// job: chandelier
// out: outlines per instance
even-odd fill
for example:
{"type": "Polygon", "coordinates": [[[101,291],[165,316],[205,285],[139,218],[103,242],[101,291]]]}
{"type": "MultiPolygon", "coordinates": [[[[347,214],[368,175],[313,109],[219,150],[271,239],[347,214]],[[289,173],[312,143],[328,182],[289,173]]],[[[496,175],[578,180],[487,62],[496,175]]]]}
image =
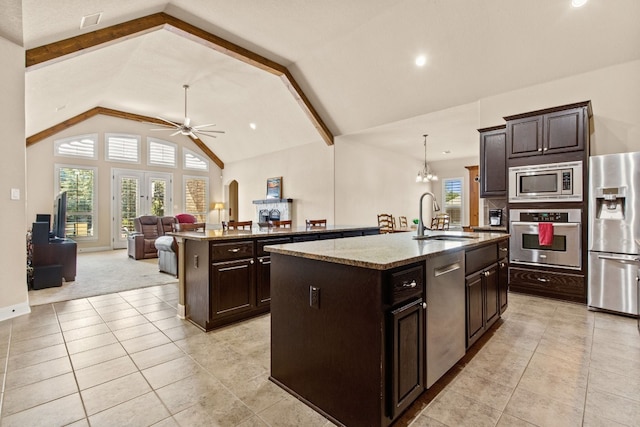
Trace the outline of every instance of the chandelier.
{"type": "Polygon", "coordinates": [[[427,162],[427,148],[426,139],[429,134],[424,135],[424,148],[425,152],[424,159],[424,164],[423,169],[418,172],[416,179],[416,183],[426,183],[432,181],[438,181],[438,176],[430,170],[430,168],[427,162]]]}

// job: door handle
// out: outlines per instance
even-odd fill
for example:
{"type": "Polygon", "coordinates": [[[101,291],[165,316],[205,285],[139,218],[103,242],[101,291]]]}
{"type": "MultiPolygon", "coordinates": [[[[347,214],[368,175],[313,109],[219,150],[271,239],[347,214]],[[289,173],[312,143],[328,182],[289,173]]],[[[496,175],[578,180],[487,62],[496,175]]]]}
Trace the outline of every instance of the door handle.
{"type": "Polygon", "coordinates": [[[457,270],[461,268],[460,264],[458,263],[454,263],[440,268],[436,268],[434,271],[434,277],[438,277],[442,275],[444,275],[457,270]]]}
{"type": "Polygon", "coordinates": [[[640,262],[640,258],[625,258],[612,256],[604,255],[599,255],[598,257],[599,259],[608,260],[618,261],[625,264],[628,263],[635,263],[640,262]]]}

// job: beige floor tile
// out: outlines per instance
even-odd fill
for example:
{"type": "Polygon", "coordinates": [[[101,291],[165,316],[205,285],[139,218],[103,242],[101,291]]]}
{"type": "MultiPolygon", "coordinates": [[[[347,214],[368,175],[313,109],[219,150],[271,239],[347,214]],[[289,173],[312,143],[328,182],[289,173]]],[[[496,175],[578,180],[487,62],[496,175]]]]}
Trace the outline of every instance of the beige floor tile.
{"type": "Polygon", "coordinates": [[[48,347],[64,343],[62,332],[52,334],[36,338],[27,339],[22,341],[16,341],[12,340],[11,344],[10,353],[11,356],[48,347]]]}
{"type": "Polygon", "coordinates": [[[262,411],[289,396],[284,390],[268,379],[268,374],[264,374],[245,381],[241,381],[230,385],[229,388],[243,403],[256,413],[262,411]]]}
{"type": "Polygon", "coordinates": [[[602,417],[598,414],[592,413],[586,410],[584,415],[582,427],[629,427],[628,425],[622,424],[602,417]]]}
{"type": "Polygon", "coordinates": [[[70,357],[74,369],[77,370],[121,357],[125,356],[128,354],[119,342],[78,353],[71,354],[70,357]]]}
{"type": "Polygon", "coordinates": [[[70,424],[68,424],[64,427],[90,427],[89,423],[87,418],[84,418],[82,419],[70,424]]]}
{"type": "Polygon", "coordinates": [[[84,310],[75,311],[64,313],[58,313],[58,321],[61,323],[69,322],[75,320],[96,316],[99,314],[94,308],[88,308],[84,310]]]}
{"type": "Polygon", "coordinates": [[[81,369],[75,371],[78,385],[81,391],[89,388],[127,375],[137,371],[136,366],[128,356],[124,356],[81,369]]]}
{"type": "Polygon", "coordinates": [[[451,390],[447,390],[440,394],[422,413],[422,414],[448,425],[455,426],[495,426],[502,412],[497,410],[475,400],[451,390]]]}
{"type": "Polygon", "coordinates": [[[244,421],[237,425],[237,427],[268,427],[268,425],[257,416],[252,416],[252,417],[244,421]]]}
{"type": "Polygon", "coordinates": [[[127,302],[121,302],[119,303],[105,306],[96,308],[97,313],[103,316],[106,314],[130,309],[134,308],[127,302]]]}
{"type": "Polygon", "coordinates": [[[608,330],[630,335],[637,336],[638,332],[636,319],[629,317],[602,312],[595,312],[595,328],[608,330]]]}
{"type": "Polygon", "coordinates": [[[292,396],[291,395],[268,408],[262,411],[258,415],[271,426],[305,426],[309,427],[324,426],[327,421],[323,416],[316,412],[306,405],[292,396]]]}
{"type": "Polygon", "coordinates": [[[173,316],[156,321],[152,322],[157,328],[163,331],[169,329],[177,327],[181,327],[186,325],[190,325],[189,321],[178,318],[175,314],[173,316]]]}
{"type": "Polygon", "coordinates": [[[156,390],[157,394],[164,403],[170,413],[175,414],[194,405],[203,400],[210,400],[214,402],[216,406],[224,406],[228,404],[230,400],[236,399],[219,381],[207,373],[199,375],[193,375],[167,385],[156,390]]]}
{"type": "Polygon", "coordinates": [[[631,375],[623,375],[602,370],[595,368],[590,369],[588,388],[591,391],[595,391],[612,394],[640,402],[640,377],[631,375]]]}
{"type": "Polygon", "coordinates": [[[35,365],[10,371],[7,370],[5,382],[5,393],[12,389],[39,382],[49,378],[55,377],[72,371],[71,365],[68,356],[48,361],[35,365]]]}
{"type": "Polygon", "coordinates": [[[68,313],[72,312],[85,310],[94,308],[91,304],[88,299],[77,299],[54,303],[53,305],[55,312],[59,315],[64,313],[68,313]]]}
{"type": "Polygon", "coordinates": [[[19,354],[9,358],[7,369],[10,371],[27,367],[51,360],[67,356],[66,346],[63,344],[59,344],[53,346],[19,354]]]}
{"type": "Polygon", "coordinates": [[[537,427],[536,425],[507,414],[503,413],[500,418],[496,426],[497,427],[537,427]]]}
{"type": "Polygon", "coordinates": [[[96,315],[84,318],[81,318],[60,323],[60,327],[63,332],[68,331],[73,329],[82,328],[89,326],[103,324],[104,322],[100,316],[96,314],[96,315]]]}
{"type": "Polygon", "coordinates": [[[70,372],[65,374],[51,378],[35,383],[10,390],[5,394],[3,402],[2,411],[3,415],[10,415],[71,394],[78,393],[78,390],[73,373],[70,372]]]}
{"type": "Polygon", "coordinates": [[[140,372],[137,371],[130,374],[84,390],[80,392],[88,415],[92,415],[130,400],[147,393],[152,390],[140,372]]]}
{"type": "MultiPolygon", "coordinates": [[[[199,400],[196,404],[178,413],[173,415],[175,419],[180,425],[187,426],[235,426],[255,415],[244,404],[227,393],[219,390],[212,395],[207,395],[208,398],[199,400]]],[[[299,424],[308,426],[310,424],[299,424]]]]}
{"type": "Polygon", "coordinates": [[[447,425],[441,422],[421,413],[410,425],[412,427],[448,427],[447,425]]]}
{"type": "Polygon", "coordinates": [[[577,408],[539,394],[517,387],[504,412],[507,414],[539,426],[557,427],[580,426],[582,421],[583,411],[582,407],[577,408]]]}
{"type": "Polygon", "coordinates": [[[158,389],[162,387],[193,375],[206,375],[206,372],[188,356],[184,356],[146,369],[141,372],[154,389],[158,389]]]}
{"type": "Polygon", "coordinates": [[[176,317],[177,313],[176,309],[170,308],[169,308],[165,310],[156,311],[148,313],[144,315],[150,322],[154,322],[159,320],[176,317]]]}
{"type": "Polygon", "coordinates": [[[183,357],[185,357],[185,353],[177,346],[173,342],[165,344],[138,352],[130,354],[130,356],[139,369],[143,370],[162,363],[183,357]]]}
{"type": "Polygon", "coordinates": [[[150,392],[106,410],[90,416],[89,420],[92,427],[132,426],[149,426],[155,423],[163,420],[170,415],[155,393],[150,392]]]}
{"type": "Polygon", "coordinates": [[[137,314],[137,315],[107,322],[107,326],[108,326],[110,330],[114,331],[144,324],[149,323],[149,322],[142,314],[137,314]]]}
{"type": "Polygon", "coordinates": [[[61,332],[60,326],[55,323],[51,323],[37,327],[26,325],[22,328],[14,327],[11,332],[12,340],[19,341],[31,339],[40,337],[61,332]]]}
{"type": "Polygon", "coordinates": [[[67,347],[69,354],[73,354],[97,348],[116,343],[117,340],[114,334],[110,332],[105,333],[84,338],[73,341],[67,343],[67,347]]]}
{"type": "Polygon", "coordinates": [[[616,395],[602,392],[590,389],[587,394],[585,409],[585,414],[611,420],[629,426],[637,426],[640,419],[640,402],[616,395]]]}
{"type": "Polygon", "coordinates": [[[105,322],[108,322],[116,320],[125,319],[131,317],[138,316],[139,312],[134,308],[127,308],[127,309],[108,312],[108,313],[101,314],[101,316],[105,322]]]}
{"type": "Polygon", "coordinates": [[[117,294],[108,294],[100,296],[92,297],[88,298],[89,301],[94,308],[98,308],[121,303],[126,302],[124,299],[117,294]]]}
{"type": "Polygon", "coordinates": [[[107,325],[103,323],[98,324],[89,326],[81,328],[71,330],[63,332],[63,335],[66,342],[74,341],[80,339],[102,334],[107,333],[110,331],[107,325]]]}
{"type": "Polygon", "coordinates": [[[594,329],[594,345],[599,344],[617,344],[635,348],[640,350],[640,340],[638,340],[638,332],[636,328],[634,333],[626,331],[623,332],[618,330],[597,328],[594,329]]]}
{"type": "Polygon", "coordinates": [[[163,331],[172,341],[176,341],[184,339],[191,336],[198,335],[202,334],[202,330],[190,323],[185,323],[177,327],[166,329],[163,331]]]}
{"type": "Polygon", "coordinates": [[[136,307],[139,313],[144,314],[150,313],[152,312],[166,310],[175,307],[172,307],[168,304],[166,302],[162,301],[158,301],[151,304],[144,305],[140,305],[136,307]]]}
{"type": "Polygon", "coordinates": [[[168,417],[154,424],[153,425],[152,427],[180,427],[173,417],[168,417]]]}
{"type": "Polygon", "coordinates": [[[630,376],[640,377],[640,349],[636,347],[632,347],[614,342],[608,343],[599,341],[594,343],[591,353],[591,367],[630,376]]]}
{"type": "Polygon", "coordinates": [[[128,340],[121,341],[122,345],[128,353],[134,353],[142,351],[151,348],[166,344],[172,342],[169,338],[161,332],[156,330],[158,332],[155,332],[145,335],[128,340]]]}
{"type": "Polygon", "coordinates": [[[78,393],[63,397],[12,415],[2,417],[1,424],[4,427],[47,426],[61,425],[66,425],[85,418],[83,407],[78,393]]]}
{"type": "Polygon", "coordinates": [[[156,332],[158,332],[158,330],[153,324],[149,323],[145,323],[127,328],[117,330],[113,332],[116,337],[121,341],[132,339],[138,337],[156,332]]]}
{"type": "Polygon", "coordinates": [[[133,307],[139,308],[155,304],[163,303],[163,301],[159,298],[154,295],[148,294],[144,295],[139,298],[131,300],[130,303],[133,307]]]}
{"type": "Polygon", "coordinates": [[[457,376],[455,380],[447,389],[477,401],[499,411],[503,411],[507,404],[513,392],[515,387],[510,387],[477,375],[471,369],[464,371],[457,376]]]}

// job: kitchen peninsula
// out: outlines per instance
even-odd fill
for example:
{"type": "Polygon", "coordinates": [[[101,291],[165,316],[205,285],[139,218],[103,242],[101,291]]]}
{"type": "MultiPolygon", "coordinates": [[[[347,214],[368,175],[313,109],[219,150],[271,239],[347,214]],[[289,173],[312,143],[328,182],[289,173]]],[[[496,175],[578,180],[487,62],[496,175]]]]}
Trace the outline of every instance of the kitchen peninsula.
{"type": "Polygon", "coordinates": [[[265,245],[326,239],[338,239],[379,233],[379,227],[333,226],[307,228],[303,227],[293,228],[254,227],[250,230],[233,230],[207,229],[203,232],[189,231],[168,233],[176,238],[179,246],[178,276],[179,280],[179,315],[186,318],[199,327],[206,331],[260,314],[268,312],[270,304],[270,255],[263,249],[265,245]]]}
{"type": "Polygon", "coordinates": [[[507,269],[508,235],[499,233],[426,232],[425,236],[402,233],[360,237],[356,238],[269,246],[265,248],[271,255],[271,380],[339,425],[354,426],[389,426],[425,389],[430,387],[459,360],[482,333],[498,319],[507,306],[507,269]]]}

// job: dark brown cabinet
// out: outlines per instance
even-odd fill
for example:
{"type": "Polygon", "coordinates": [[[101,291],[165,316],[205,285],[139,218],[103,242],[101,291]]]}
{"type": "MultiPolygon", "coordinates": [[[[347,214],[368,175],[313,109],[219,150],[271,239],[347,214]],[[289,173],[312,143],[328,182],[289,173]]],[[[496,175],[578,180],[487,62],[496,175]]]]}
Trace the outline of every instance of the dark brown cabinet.
{"type": "Polygon", "coordinates": [[[212,264],[212,271],[211,275],[214,285],[211,293],[213,297],[211,300],[212,307],[210,320],[213,322],[222,317],[239,314],[251,310],[255,305],[255,288],[253,285],[255,272],[253,259],[245,259],[239,260],[212,264]]]}
{"type": "Polygon", "coordinates": [[[391,342],[389,348],[390,364],[392,372],[390,385],[390,415],[393,420],[408,407],[424,390],[423,378],[424,360],[423,356],[424,340],[424,334],[423,330],[424,318],[422,300],[420,299],[391,311],[389,314],[391,342]]]}
{"type": "Polygon", "coordinates": [[[290,238],[274,238],[270,239],[263,239],[257,240],[257,250],[256,279],[256,304],[258,307],[269,306],[271,298],[270,287],[270,283],[271,259],[268,252],[264,251],[264,246],[268,245],[272,245],[289,243],[293,240],[290,238]]]}
{"type": "Polygon", "coordinates": [[[504,118],[507,122],[506,129],[507,154],[509,159],[546,155],[576,151],[584,151],[587,145],[588,137],[588,121],[590,103],[587,102],[538,111],[504,118]]]}
{"type": "Polygon", "coordinates": [[[507,173],[506,150],[506,126],[503,125],[495,127],[479,129],[480,135],[480,198],[499,197],[506,197],[507,193],[507,173]]]}

